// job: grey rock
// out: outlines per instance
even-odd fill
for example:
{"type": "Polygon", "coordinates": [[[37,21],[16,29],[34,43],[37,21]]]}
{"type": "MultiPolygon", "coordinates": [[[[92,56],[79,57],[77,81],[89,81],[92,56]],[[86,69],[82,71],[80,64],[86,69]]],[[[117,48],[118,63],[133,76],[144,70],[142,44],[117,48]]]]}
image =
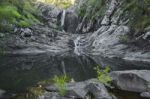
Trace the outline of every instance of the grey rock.
{"type": "Polygon", "coordinates": [[[4,97],[3,96],[6,92],[5,91],[0,89],[0,98],[4,97]]]}
{"type": "Polygon", "coordinates": [[[146,98],[150,98],[150,92],[142,92],[140,95],[141,97],[146,98]]]}
{"type": "Polygon", "coordinates": [[[13,54],[33,54],[48,53],[63,54],[61,53],[67,52],[71,50],[73,50],[72,49],[69,44],[70,40],[71,42],[72,37],[71,35],[55,29],[52,29],[46,26],[37,25],[32,27],[32,32],[31,30],[27,28],[28,29],[22,29],[21,35],[19,35],[13,34],[12,36],[8,36],[6,39],[6,40],[1,41],[0,47],[5,47],[7,51],[8,50],[13,54]]]}
{"type": "Polygon", "coordinates": [[[114,85],[118,88],[122,90],[136,92],[141,92],[139,93],[144,92],[145,92],[149,90],[150,88],[148,87],[150,84],[150,76],[149,78],[150,74],[150,71],[148,70],[129,70],[125,71],[114,71],[110,73],[111,78],[112,77],[114,85]]]}
{"type": "MultiPolygon", "coordinates": [[[[95,99],[112,99],[110,95],[108,93],[106,89],[103,84],[100,84],[96,79],[92,79],[90,80],[84,81],[82,82],[68,83],[66,88],[66,92],[67,92],[65,96],[67,97],[71,97],[84,99],[85,98],[87,94],[91,93],[93,94],[95,99]]],[[[57,87],[52,85],[51,86],[47,86],[46,89],[46,90],[51,91],[57,91],[57,87]]]]}
{"type": "Polygon", "coordinates": [[[0,33],[0,38],[2,38],[6,35],[4,33],[0,33]]]}
{"type": "Polygon", "coordinates": [[[53,93],[45,92],[44,94],[38,97],[38,99],[70,99],[72,98],[62,97],[64,96],[59,96],[59,94],[57,93],[53,93]]]}
{"type": "Polygon", "coordinates": [[[143,39],[147,39],[150,35],[150,31],[146,33],[145,34],[143,37],[143,39]]]}
{"type": "MultiPolygon", "coordinates": [[[[133,70],[134,68],[132,67],[137,67],[141,69],[150,69],[149,67],[150,63],[150,53],[148,49],[146,50],[145,51],[145,47],[149,47],[149,28],[145,28],[146,32],[143,36],[143,32],[140,36],[143,42],[139,44],[138,43],[137,41],[132,44],[130,41],[135,40],[127,37],[126,36],[130,34],[131,34],[131,32],[130,27],[126,24],[130,21],[128,15],[123,16],[125,17],[120,16],[125,12],[123,12],[121,6],[127,1],[123,0],[110,0],[106,5],[106,10],[103,17],[97,17],[96,20],[99,23],[91,23],[93,27],[91,28],[95,30],[93,31],[88,28],[92,27],[88,24],[90,24],[90,18],[88,21],[86,16],[91,14],[87,11],[90,9],[95,9],[93,8],[95,7],[91,8],[88,6],[87,6],[85,15],[84,15],[79,24],[76,30],[79,33],[85,33],[92,32],[91,35],[87,34],[86,36],[85,34],[85,38],[80,38],[82,39],[77,41],[80,42],[84,40],[86,40],[89,42],[82,42],[82,45],[86,45],[77,48],[75,49],[79,49],[81,53],[77,53],[78,55],[82,55],[84,54],[88,55],[90,54],[93,59],[99,64],[101,65],[106,64],[109,64],[111,67],[111,64],[116,65],[120,65],[120,63],[113,62],[109,63],[109,59],[108,62],[101,62],[101,64],[99,59],[95,59],[95,56],[104,57],[109,58],[110,60],[113,58],[118,58],[122,60],[122,61],[126,61],[126,63],[132,63],[128,65],[130,65],[133,70]],[[122,43],[120,40],[121,38],[120,39],[121,35],[126,40],[127,44],[122,43]],[[141,47],[141,45],[144,45],[144,44],[146,45],[141,47]],[[92,45],[88,46],[86,46],[90,44],[92,45]],[[143,62],[140,64],[138,63],[143,62]],[[88,48],[88,52],[87,50],[88,48]]],[[[84,6],[88,5],[86,4],[86,0],[83,0],[78,2],[79,4],[78,8],[82,7],[82,5],[84,6]]],[[[123,67],[126,66],[122,63],[121,64],[123,69],[123,67]]],[[[118,68],[112,67],[116,69],[118,68]]]]}
{"type": "Polygon", "coordinates": [[[23,29],[23,28],[19,31],[21,31],[21,36],[26,38],[27,37],[31,37],[32,36],[32,32],[31,29],[27,28],[23,29]]]}
{"type": "Polygon", "coordinates": [[[86,88],[90,94],[93,94],[94,98],[95,99],[112,99],[112,98],[108,93],[105,87],[103,87],[105,86],[99,83],[90,83],[90,84],[86,86],[86,88]]]}
{"type": "Polygon", "coordinates": [[[109,8],[107,10],[103,19],[101,23],[103,25],[109,25],[110,23],[111,16],[116,8],[117,6],[117,2],[118,4],[117,0],[111,0],[110,5],[109,3],[109,8]]]}
{"type": "Polygon", "coordinates": [[[79,21],[78,17],[76,13],[67,11],[66,14],[64,26],[64,30],[67,32],[75,33],[76,29],[78,25],[79,21]]]}

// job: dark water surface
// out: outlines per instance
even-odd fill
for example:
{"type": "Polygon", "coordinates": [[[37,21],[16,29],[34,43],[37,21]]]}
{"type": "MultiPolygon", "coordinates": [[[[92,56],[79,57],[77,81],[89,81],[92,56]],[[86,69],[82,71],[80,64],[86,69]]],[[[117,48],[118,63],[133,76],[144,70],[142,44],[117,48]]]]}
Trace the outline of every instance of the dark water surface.
{"type": "MultiPolygon", "coordinates": [[[[76,81],[81,81],[95,77],[96,77],[96,73],[93,69],[95,65],[96,67],[98,62],[95,62],[90,58],[86,56],[78,56],[74,54],[60,55],[55,55],[55,56],[47,54],[42,54],[38,55],[6,55],[0,56],[0,89],[6,90],[8,92],[17,94],[17,96],[11,99],[34,99],[38,98],[30,94],[25,90],[29,88],[30,87],[35,86],[37,83],[48,79],[52,79],[55,75],[59,75],[66,74],[72,78],[76,81]]],[[[118,99],[143,99],[138,95],[140,94],[116,90],[112,90],[114,91],[110,91],[118,97],[118,99]]],[[[112,60],[106,59],[98,59],[97,57],[98,61],[102,60],[101,64],[108,65],[109,61],[112,65],[113,66],[115,62],[113,64],[112,60]]],[[[119,63],[120,61],[116,62],[119,63]]],[[[123,66],[122,62],[121,63],[123,66]]]]}
{"type": "Polygon", "coordinates": [[[48,79],[53,78],[54,75],[61,75],[66,73],[68,75],[72,78],[73,78],[77,81],[85,80],[91,78],[95,77],[95,71],[93,70],[93,66],[96,66],[94,62],[91,59],[84,56],[68,55],[70,56],[51,56],[47,54],[43,54],[45,55],[13,55],[1,56],[0,59],[0,89],[15,91],[22,91],[26,89],[28,87],[32,86],[38,82],[44,80],[48,79]]]}

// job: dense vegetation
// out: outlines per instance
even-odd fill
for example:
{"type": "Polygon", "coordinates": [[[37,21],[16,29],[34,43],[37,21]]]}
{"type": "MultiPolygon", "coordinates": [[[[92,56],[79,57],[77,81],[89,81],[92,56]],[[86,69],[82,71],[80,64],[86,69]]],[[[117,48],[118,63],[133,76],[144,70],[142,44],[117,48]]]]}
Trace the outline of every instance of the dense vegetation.
{"type": "Polygon", "coordinates": [[[2,0],[0,4],[0,31],[6,31],[11,30],[14,26],[23,27],[27,27],[34,24],[39,23],[39,21],[37,17],[38,12],[36,8],[33,5],[33,0],[2,0]]]}
{"type": "Polygon", "coordinates": [[[97,76],[97,80],[101,83],[106,84],[104,85],[109,85],[111,83],[112,79],[109,74],[110,70],[110,68],[108,66],[104,69],[100,69],[98,65],[97,67],[93,68],[96,70],[97,76]]]}
{"type": "MultiPolygon", "coordinates": [[[[121,5],[118,5],[119,9],[118,8],[116,9],[111,17],[116,16],[114,17],[119,17],[119,21],[127,21],[127,25],[131,27],[135,34],[134,35],[138,34],[142,32],[145,32],[145,28],[149,26],[150,22],[150,0],[122,0],[121,3],[121,5]]],[[[107,3],[111,3],[104,0],[86,0],[82,5],[77,11],[77,12],[81,17],[85,17],[92,20],[97,20],[102,19],[106,12],[107,7],[107,3]]],[[[119,22],[118,24],[120,24],[119,22]]]]}
{"type": "Polygon", "coordinates": [[[74,4],[75,0],[45,0],[46,3],[50,3],[55,5],[61,8],[67,8],[74,4]]]}
{"type": "Polygon", "coordinates": [[[129,22],[128,24],[134,31],[135,35],[142,32],[146,32],[145,30],[146,26],[147,28],[149,24],[150,26],[150,0],[126,0],[124,4],[123,2],[122,9],[120,9],[124,12],[121,15],[122,19],[123,17],[125,18],[129,18],[129,22]]]}
{"type": "Polygon", "coordinates": [[[0,31],[6,32],[4,31],[9,31],[15,27],[28,27],[35,24],[40,23],[39,18],[39,12],[35,6],[34,5],[36,1],[44,1],[46,3],[50,3],[62,8],[67,8],[71,6],[74,2],[74,0],[1,0],[0,7],[0,31]]]}
{"type": "Polygon", "coordinates": [[[78,9],[77,13],[82,17],[86,15],[89,19],[95,19],[97,17],[102,17],[102,14],[103,16],[106,9],[106,0],[87,0],[87,2],[84,2],[80,8],[78,9]]]}

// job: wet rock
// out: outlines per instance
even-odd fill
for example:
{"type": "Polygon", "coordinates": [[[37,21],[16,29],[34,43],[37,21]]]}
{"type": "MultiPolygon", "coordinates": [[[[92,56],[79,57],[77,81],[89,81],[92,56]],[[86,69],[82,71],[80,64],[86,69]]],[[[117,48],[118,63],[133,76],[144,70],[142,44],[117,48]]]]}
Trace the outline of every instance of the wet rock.
{"type": "Polygon", "coordinates": [[[3,38],[5,35],[6,34],[0,33],[0,38],[3,38]]]}
{"type": "Polygon", "coordinates": [[[111,78],[112,77],[114,85],[118,88],[122,90],[136,92],[141,92],[139,93],[144,92],[145,92],[149,90],[150,88],[148,87],[150,83],[150,76],[149,78],[150,74],[150,71],[148,70],[129,70],[125,71],[114,71],[110,73],[111,78]]]}
{"type": "MultiPolygon", "coordinates": [[[[83,33],[92,32],[91,35],[88,35],[88,34],[85,36],[88,42],[86,44],[84,41],[82,45],[86,45],[79,48],[78,49],[85,53],[83,53],[79,54],[86,54],[94,56],[99,56],[110,58],[118,58],[123,60],[121,61],[131,62],[131,66],[133,63],[134,67],[140,67],[140,69],[149,69],[150,62],[149,41],[150,34],[149,32],[149,28],[146,29],[146,33],[141,33],[141,35],[139,36],[142,40],[142,43],[138,43],[136,40],[134,44],[132,44],[131,45],[130,40],[132,41],[134,37],[132,38],[130,38],[131,30],[127,23],[130,23],[129,17],[122,10],[122,7],[126,1],[110,0],[106,5],[106,10],[104,10],[104,17],[96,17],[96,22],[93,24],[94,21],[91,22],[92,25],[92,29],[96,30],[94,32],[90,29],[89,28],[91,27],[89,23],[90,23],[90,19],[87,20],[87,16],[92,12],[88,12],[89,9],[93,9],[88,6],[87,7],[86,6],[86,0],[83,0],[77,3],[82,4],[78,7],[86,7],[85,15],[82,18],[77,28],[78,33],[83,33]],[[92,45],[87,47],[85,46],[89,44],[92,43],[92,45]],[[125,15],[124,17],[120,16],[124,13],[125,15]],[[121,39],[125,41],[121,43],[121,39]],[[86,49],[89,49],[87,52],[86,49]],[[138,63],[142,62],[141,64],[138,63]]],[[[110,64],[102,61],[100,65],[107,64],[111,65],[112,63],[112,61],[110,64]]],[[[93,59],[98,63],[101,61],[97,59],[95,59],[97,60],[93,59]]],[[[115,62],[114,64],[120,65],[118,62],[118,64],[115,62]]],[[[128,69],[134,69],[132,67],[128,69]]],[[[83,40],[82,38],[79,42],[83,40]]],[[[122,65],[122,69],[124,65],[122,65]]]]}
{"type": "Polygon", "coordinates": [[[62,53],[67,52],[72,49],[69,45],[69,43],[72,38],[72,36],[71,35],[55,29],[49,28],[48,26],[36,25],[37,26],[33,26],[31,30],[27,28],[26,29],[22,29],[22,32],[17,33],[7,37],[5,40],[1,41],[0,47],[6,47],[4,48],[10,52],[10,53],[15,54],[37,54],[49,52],[49,53],[53,52],[57,54],[64,52],[62,53]],[[21,33],[19,36],[18,34],[21,33]]]}
{"type": "Polygon", "coordinates": [[[150,92],[142,92],[140,95],[141,97],[146,98],[150,98],[150,92]]]}
{"type": "MultiPolygon", "coordinates": [[[[71,97],[84,99],[87,95],[88,94],[90,93],[93,94],[95,99],[112,99],[110,95],[108,93],[106,89],[103,84],[100,84],[96,79],[93,79],[85,81],[82,82],[68,83],[66,88],[66,92],[65,96],[67,97],[71,97]]],[[[51,86],[47,86],[46,89],[48,91],[52,91],[50,92],[54,91],[57,91],[57,87],[52,85],[51,86]]]]}
{"type": "Polygon", "coordinates": [[[47,4],[47,5],[42,3],[38,5],[38,9],[41,11],[42,15],[42,17],[48,20],[52,18],[57,18],[60,13],[62,10],[57,7],[53,5],[47,4]]]}
{"type": "Polygon", "coordinates": [[[57,93],[51,93],[45,92],[43,95],[38,97],[38,99],[71,99],[66,97],[61,96],[57,93]]]}
{"type": "Polygon", "coordinates": [[[117,2],[118,4],[117,0],[111,0],[111,4],[110,2],[109,7],[107,10],[103,19],[101,23],[103,25],[109,25],[110,23],[111,16],[116,8],[117,6],[117,2]]]}
{"type": "Polygon", "coordinates": [[[32,32],[31,29],[27,28],[23,29],[23,28],[19,31],[21,31],[21,36],[26,38],[27,37],[31,37],[32,36],[32,32]]]}
{"type": "Polygon", "coordinates": [[[149,31],[144,34],[146,35],[143,35],[143,39],[147,39],[150,35],[150,31],[149,31]]]}
{"type": "Polygon", "coordinates": [[[103,84],[97,83],[90,83],[90,84],[86,86],[86,90],[87,89],[89,93],[93,95],[94,99],[112,99],[112,97],[108,94],[107,90],[104,86],[103,84]]]}
{"type": "Polygon", "coordinates": [[[76,29],[78,25],[79,20],[77,14],[73,12],[68,12],[70,11],[66,12],[66,14],[64,26],[64,30],[68,32],[75,33],[76,29]]]}
{"type": "Polygon", "coordinates": [[[5,93],[5,91],[0,89],[0,98],[2,98],[5,93]]]}

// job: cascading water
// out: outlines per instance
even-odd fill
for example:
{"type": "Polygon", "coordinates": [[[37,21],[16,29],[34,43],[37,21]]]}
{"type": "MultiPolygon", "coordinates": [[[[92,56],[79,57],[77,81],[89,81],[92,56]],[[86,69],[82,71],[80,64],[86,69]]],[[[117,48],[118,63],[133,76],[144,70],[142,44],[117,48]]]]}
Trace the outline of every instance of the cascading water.
{"type": "Polygon", "coordinates": [[[61,18],[61,26],[63,29],[64,26],[66,14],[66,10],[63,10],[61,18]]]}
{"type": "Polygon", "coordinates": [[[90,47],[92,44],[92,39],[91,38],[87,38],[86,35],[80,35],[82,36],[78,36],[74,41],[74,45],[75,45],[74,49],[74,53],[78,55],[86,55],[87,56],[91,47],[90,47]]]}
{"type": "Polygon", "coordinates": [[[90,44],[88,40],[85,36],[78,36],[74,41],[75,48],[74,49],[74,53],[78,55],[85,55],[85,51],[87,51],[88,47],[90,44]]]}
{"type": "Polygon", "coordinates": [[[80,36],[78,36],[74,41],[74,45],[75,45],[74,49],[74,53],[78,55],[80,55],[81,52],[80,47],[80,41],[79,43],[80,39],[80,36]]]}

